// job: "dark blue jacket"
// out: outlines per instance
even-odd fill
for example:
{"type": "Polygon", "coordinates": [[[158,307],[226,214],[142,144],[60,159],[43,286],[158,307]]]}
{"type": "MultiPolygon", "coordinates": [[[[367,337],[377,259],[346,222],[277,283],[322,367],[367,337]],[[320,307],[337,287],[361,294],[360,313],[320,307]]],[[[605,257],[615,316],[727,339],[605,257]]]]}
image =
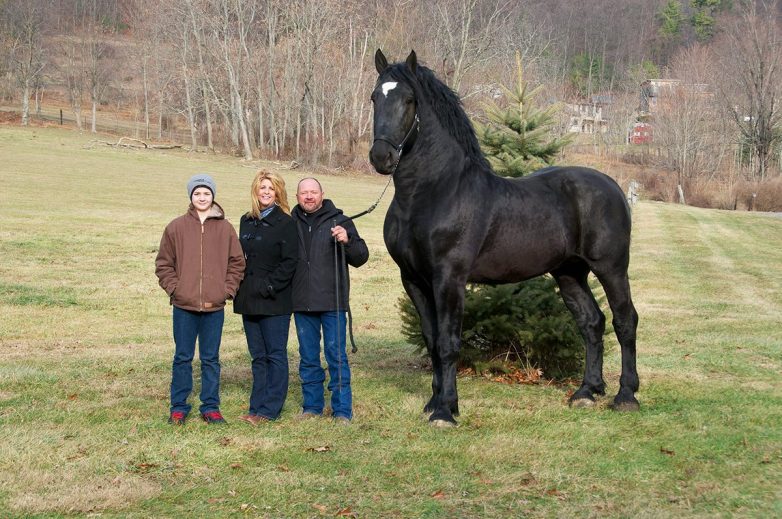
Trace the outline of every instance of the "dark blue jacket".
{"type": "Polygon", "coordinates": [[[369,255],[367,245],[359,235],[354,224],[329,200],[325,199],[320,210],[308,217],[298,204],[292,211],[292,216],[298,228],[299,238],[299,250],[298,264],[293,280],[293,311],[298,312],[318,312],[340,310],[347,310],[349,298],[349,277],[345,262],[354,267],[359,267],[367,262],[369,255]],[[338,309],[336,299],[335,241],[331,234],[331,230],[335,222],[346,229],[349,239],[348,243],[343,246],[337,245],[338,256],[337,263],[340,273],[340,303],[338,309]],[[309,252],[304,241],[308,234],[311,239],[309,252]]]}

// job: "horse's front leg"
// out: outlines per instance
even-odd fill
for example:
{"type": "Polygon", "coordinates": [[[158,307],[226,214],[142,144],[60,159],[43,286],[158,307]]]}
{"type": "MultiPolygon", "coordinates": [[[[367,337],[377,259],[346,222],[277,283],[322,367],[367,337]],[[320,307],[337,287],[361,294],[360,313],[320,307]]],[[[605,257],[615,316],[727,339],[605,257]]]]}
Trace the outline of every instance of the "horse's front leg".
{"type": "Polygon", "coordinates": [[[434,301],[430,287],[403,275],[402,280],[403,286],[414,305],[419,315],[422,335],[432,362],[433,373],[432,382],[432,396],[423,409],[424,413],[432,413],[439,405],[442,386],[442,367],[437,349],[435,346],[436,326],[434,301]]]}
{"type": "Polygon", "coordinates": [[[450,276],[445,276],[441,284],[435,286],[434,294],[436,313],[436,326],[437,330],[434,347],[440,359],[442,374],[442,386],[439,399],[429,419],[432,424],[440,426],[457,425],[453,415],[459,415],[456,376],[461,337],[461,328],[464,300],[465,282],[450,276]]]}

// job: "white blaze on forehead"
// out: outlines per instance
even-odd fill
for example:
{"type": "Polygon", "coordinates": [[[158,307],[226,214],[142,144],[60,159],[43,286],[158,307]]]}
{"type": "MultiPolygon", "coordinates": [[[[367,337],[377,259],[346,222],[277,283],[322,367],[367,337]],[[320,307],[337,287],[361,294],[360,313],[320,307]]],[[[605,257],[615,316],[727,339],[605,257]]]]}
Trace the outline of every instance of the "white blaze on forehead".
{"type": "Polygon", "coordinates": [[[389,91],[393,90],[397,85],[399,83],[395,82],[386,82],[381,85],[382,91],[384,96],[387,97],[389,91]]]}

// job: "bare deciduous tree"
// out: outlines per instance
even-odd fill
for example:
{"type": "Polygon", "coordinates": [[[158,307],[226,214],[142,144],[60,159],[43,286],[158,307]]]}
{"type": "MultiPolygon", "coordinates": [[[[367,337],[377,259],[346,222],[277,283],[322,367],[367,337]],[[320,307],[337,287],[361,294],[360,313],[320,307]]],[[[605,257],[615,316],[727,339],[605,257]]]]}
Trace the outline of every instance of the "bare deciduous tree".
{"type": "Polygon", "coordinates": [[[64,52],[65,54],[62,61],[61,70],[66,82],[68,99],[78,129],[83,129],[82,112],[82,106],[85,72],[83,68],[82,53],[82,48],[80,43],[77,38],[70,36],[63,42],[64,52]]]}
{"type": "Polygon", "coordinates": [[[176,45],[178,58],[178,67],[185,94],[184,98],[185,104],[183,108],[187,118],[191,142],[191,150],[196,150],[198,145],[197,132],[196,111],[192,81],[193,74],[191,64],[193,43],[191,37],[191,25],[188,17],[181,17],[177,19],[174,31],[177,37],[176,45]]]}
{"type": "Polygon", "coordinates": [[[730,144],[730,135],[725,134],[725,121],[714,94],[714,81],[718,77],[713,69],[713,57],[706,47],[695,46],[678,54],[672,62],[671,75],[679,81],[659,91],[658,109],[654,115],[654,143],[661,150],[665,166],[677,173],[679,185],[687,179],[714,174],[718,169],[730,144]]]}
{"type": "Polygon", "coordinates": [[[206,20],[209,27],[210,41],[215,44],[215,57],[223,69],[227,81],[228,95],[226,101],[231,117],[232,130],[238,137],[238,143],[241,147],[244,158],[248,160],[253,158],[247,124],[244,94],[244,81],[245,67],[248,60],[248,40],[258,12],[256,3],[252,0],[211,0],[206,20]]]}
{"type": "Polygon", "coordinates": [[[26,126],[29,122],[29,101],[31,92],[40,78],[46,64],[43,45],[44,3],[38,0],[10,0],[0,6],[0,12],[4,21],[3,33],[7,39],[8,53],[10,68],[20,89],[22,105],[22,124],[26,126]]]}
{"type": "Polygon", "coordinates": [[[111,8],[116,8],[116,4],[105,5],[98,0],[89,0],[83,4],[82,26],[80,28],[82,39],[84,67],[86,78],[86,85],[89,92],[91,105],[91,132],[96,134],[97,116],[97,108],[103,98],[103,94],[115,75],[116,59],[110,37],[115,29],[109,24],[116,19],[116,11],[111,13],[111,8]]]}
{"type": "MultiPolygon", "coordinates": [[[[431,3],[431,16],[438,21],[436,34],[443,52],[437,57],[442,60],[444,77],[451,88],[459,93],[465,74],[478,64],[495,58],[498,52],[497,42],[508,29],[505,25],[510,18],[513,3],[507,0],[494,0],[481,2],[477,0],[438,0],[431,3]]],[[[463,93],[465,97],[470,96],[468,92],[463,93]]]]}
{"type": "Polygon", "coordinates": [[[776,2],[751,2],[745,4],[741,14],[732,20],[718,44],[719,62],[725,73],[718,85],[727,110],[742,136],[744,142],[752,151],[753,176],[758,180],[766,180],[773,151],[782,141],[782,69],[782,33],[776,13],[776,2]]]}

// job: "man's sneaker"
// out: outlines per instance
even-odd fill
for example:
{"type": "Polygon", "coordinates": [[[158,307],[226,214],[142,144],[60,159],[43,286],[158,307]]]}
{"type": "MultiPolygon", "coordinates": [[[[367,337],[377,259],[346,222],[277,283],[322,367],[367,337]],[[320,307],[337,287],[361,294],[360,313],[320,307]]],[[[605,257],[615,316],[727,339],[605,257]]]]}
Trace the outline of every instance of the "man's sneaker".
{"type": "Polygon", "coordinates": [[[172,411],[168,420],[168,423],[175,425],[184,425],[186,418],[186,414],[181,411],[172,411]]]}
{"type": "Polygon", "coordinates": [[[202,419],[209,424],[222,424],[226,423],[225,419],[224,419],[219,411],[209,411],[201,414],[202,419]]]}
{"type": "Polygon", "coordinates": [[[337,425],[348,426],[351,424],[351,419],[348,418],[344,416],[336,416],[335,418],[334,416],[334,421],[337,425]]]}
{"type": "Polygon", "coordinates": [[[305,411],[301,413],[297,415],[296,415],[294,419],[298,421],[302,421],[321,417],[322,415],[307,411],[305,411]]]}
{"type": "Polygon", "coordinates": [[[270,422],[269,418],[259,415],[251,415],[243,415],[239,417],[239,420],[244,421],[254,426],[261,424],[259,423],[270,422]]]}

